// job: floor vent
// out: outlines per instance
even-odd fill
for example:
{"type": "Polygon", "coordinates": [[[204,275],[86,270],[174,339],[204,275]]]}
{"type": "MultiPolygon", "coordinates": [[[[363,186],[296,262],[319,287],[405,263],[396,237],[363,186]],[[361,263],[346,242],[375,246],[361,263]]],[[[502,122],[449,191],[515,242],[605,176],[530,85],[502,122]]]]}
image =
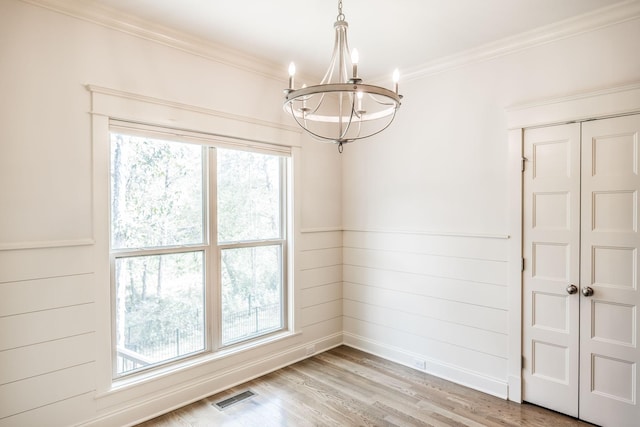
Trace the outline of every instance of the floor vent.
{"type": "Polygon", "coordinates": [[[223,410],[235,404],[245,400],[255,395],[252,391],[248,390],[237,394],[218,402],[211,404],[220,410],[223,410]]]}

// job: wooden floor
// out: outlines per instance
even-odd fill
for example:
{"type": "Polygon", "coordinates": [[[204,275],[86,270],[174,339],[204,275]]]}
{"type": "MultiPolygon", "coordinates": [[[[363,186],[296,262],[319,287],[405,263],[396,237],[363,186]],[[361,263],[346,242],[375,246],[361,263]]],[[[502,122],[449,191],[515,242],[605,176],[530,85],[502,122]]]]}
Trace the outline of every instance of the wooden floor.
{"type": "Polygon", "coordinates": [[[345,346],[341,346],[182,408],[139,425],[144,427],[221,426],[256,426],[260,427],[283,426],[534,426],[588,426],[592,425],[528,404],[518,404],[487,395],[345,346]],[[222,410],[211,405],[245,390],[250,390],[256,395],[222,410]]]}

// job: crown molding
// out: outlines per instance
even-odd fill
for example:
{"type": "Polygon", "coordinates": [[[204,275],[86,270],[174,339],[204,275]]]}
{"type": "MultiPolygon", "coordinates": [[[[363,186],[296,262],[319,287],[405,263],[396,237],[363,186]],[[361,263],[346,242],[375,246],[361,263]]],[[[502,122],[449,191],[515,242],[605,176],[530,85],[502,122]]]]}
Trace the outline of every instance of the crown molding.
{"type": "MultiPolygon", "coordinates": [[[[148,21],[87,0],[20,0],[26,3],[32,4],[141,38],[152,41],[271,79],[282,81],[285,74],[281,64],[267,61],[213,42],[148,21]]],[[[500,40],[404,70],[402,78],[404,82],[413,80],[521,51],[609,26],[640,18],[640,0],[627,0],[613,5],[500,40]]],[[[387,78],[380,76],[370,80],[376,82],[387,78]]]]}
{"type": "Polygon", "coordinates": [[[21,1],[124,33],[154,42],[192,54],[229,66],[259,75],[271,79],[285,82],[286,72],[280,64],[267,61],[228,47],[222,44],[216,43],[146,20],[136,17],[88,0],[21,0],[21,1]]]}
{"type": "Polygon", "coordinates": [[[622,2],[532,30],[510,37],[505,38],[468,50],[449,56],[437,59],[428,63],[408,69],[403,71],[402,81],[413,80],[440,73],[472,64],[485,61],[532,48],[549,43],[600,29],[609,26],[640,18],[640,0],[628,0],[622,2]]]}

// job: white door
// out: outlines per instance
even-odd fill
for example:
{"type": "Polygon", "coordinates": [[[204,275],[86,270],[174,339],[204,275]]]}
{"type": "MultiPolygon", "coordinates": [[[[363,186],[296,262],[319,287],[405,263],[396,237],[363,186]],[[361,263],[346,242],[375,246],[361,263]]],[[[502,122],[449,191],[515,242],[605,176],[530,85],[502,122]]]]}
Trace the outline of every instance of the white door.
{"type": "Polygon", "coordinates": [[[638,142],[640,131],[640,115],[587,122],[525,131],[524,151],[527,162],[524,178],[523,254],[526,260],[523,276],[523,392],[524,400],[604,426],[620,427],[640,425],[640,406],[636,400],[640,381],[639,320],[637,313],[640,297],[637,284],[640,246],[638,209],[640,149],[638,142]]]}
{"type": "Polygon", "coordinates": [[[582,129],[582,228],[581,287],[589,296],[582,296],[580,311],[581,326],[580,343],[580,418],[601,425],[621,427],[628,426],[640,426],[640,407],[637,394],[640,387],[640,373],[637,366],[640,362],[639,339],[640,322],[637,311],[640,304],[638,285],[640,236],[638,212],[640,187],[639,154],[640,115],[584,123],[582,129]]]}
{"type": "Polygon", "coordinates": [[[528,130],[525,134],[523,151],[525,156],[523,215],[523,254],[525,261],[523,277],[523,394],[524,400],[573,416],[578,416],[578,393],[579,297],[577,293],[579,281],[580,221],[580,124],[569,124],[558,126],[528,130]],[[572,285],[576,286],[574,294],[569,294],[566,289],[572,285]]]}

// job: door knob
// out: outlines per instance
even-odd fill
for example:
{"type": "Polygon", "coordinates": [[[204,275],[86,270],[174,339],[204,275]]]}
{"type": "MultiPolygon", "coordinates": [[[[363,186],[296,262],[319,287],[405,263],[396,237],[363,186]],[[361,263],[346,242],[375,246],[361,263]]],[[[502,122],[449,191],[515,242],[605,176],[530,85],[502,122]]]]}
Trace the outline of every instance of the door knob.
{"type": "Polygon", "coordinates": [[[574,284],[569,284],[571,285],[567,286],[566,291],[568,294],[572,295],[576,293],[577,293],[578,289],[574,284]]]}
{"type": "Polygon", "coordinates": [[[594,294],[594,290],[590,287],[588,286],[584,286],[586,287],[582,287],[581,291],[582,293],[585,297],[589,297],[593,295],[594,294]]]}

